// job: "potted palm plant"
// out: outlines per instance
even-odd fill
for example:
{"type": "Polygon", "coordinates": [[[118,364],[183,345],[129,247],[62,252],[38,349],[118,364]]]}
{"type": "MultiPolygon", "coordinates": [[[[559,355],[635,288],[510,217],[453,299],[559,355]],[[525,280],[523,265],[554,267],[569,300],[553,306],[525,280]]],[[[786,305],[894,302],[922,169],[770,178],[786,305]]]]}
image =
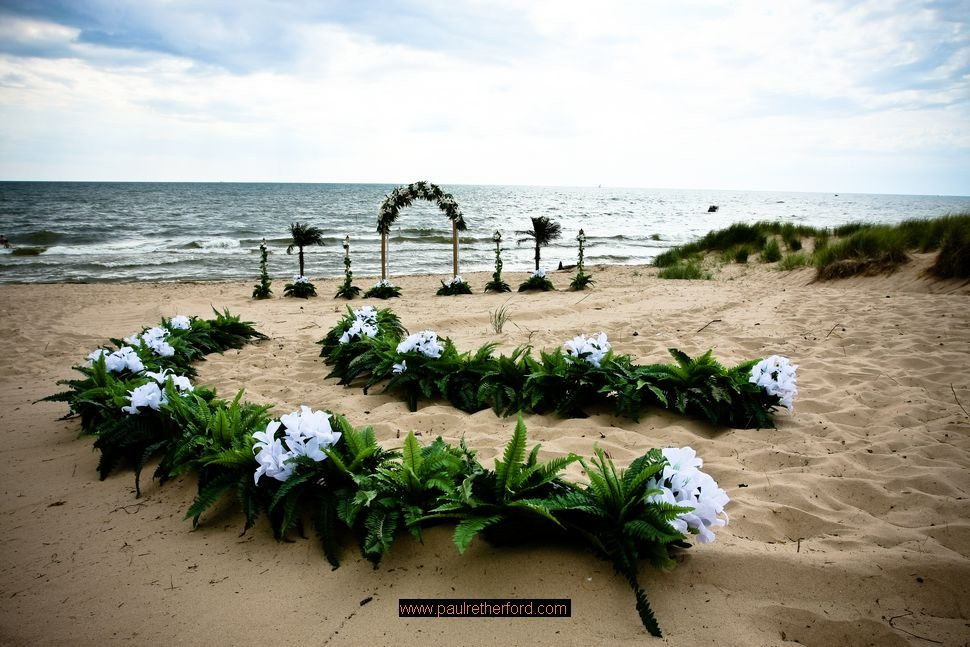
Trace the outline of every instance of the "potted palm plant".
{"type": "Polygon", "coordinates": [[[535,270],[529,278],[519,286],[519,291],[534,290],[546,291],[555,289],[551,282],[546,277],[544,271],[540,269],[540,253],[541,247],[546,246],[553,240],[558,239],[561,235],[561,225],[545,216],[531,217],[532,229],[515,232],[525,237],[517,242],[533,241],[535,246],[535,270]]]}
{"type": "Polygon", "coordinates": [[[293,240],[286,250],[287,254],[292,254],[295,248],[297,250],[299,262],[299,273],[292,282],[284,285],[284,295],[305,298],[316,295],[315,287],[304,274],[304,248],[313,245],[323,245],[323,230],[305,223],[290,223],[290,232],[293,240]]]}

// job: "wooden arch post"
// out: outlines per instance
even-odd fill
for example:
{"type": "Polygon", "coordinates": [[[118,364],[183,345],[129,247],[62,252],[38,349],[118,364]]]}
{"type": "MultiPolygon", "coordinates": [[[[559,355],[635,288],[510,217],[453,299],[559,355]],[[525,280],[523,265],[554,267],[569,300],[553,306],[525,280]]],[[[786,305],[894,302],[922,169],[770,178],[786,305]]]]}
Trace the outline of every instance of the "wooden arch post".
{"type": "Polygon", "coordinates": [[[388,236],[385,232],[381,237],[381,279],[384,280],[387,278],[387,248],[388,236]]]}
{"type": "Polygon", "coordinates": [[[453,230],[453,277],[457,277],[459,274],[459,240],[457,224],[452,220],[453,230]]]}

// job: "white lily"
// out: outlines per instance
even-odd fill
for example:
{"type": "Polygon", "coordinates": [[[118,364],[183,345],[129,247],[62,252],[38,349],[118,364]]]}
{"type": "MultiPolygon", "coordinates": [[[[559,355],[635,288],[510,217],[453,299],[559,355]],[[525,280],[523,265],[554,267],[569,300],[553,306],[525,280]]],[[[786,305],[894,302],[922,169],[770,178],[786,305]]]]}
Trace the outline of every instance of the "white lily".
{"type": "Polygon", "coordinates": [[[140,414],[139,407],[148,407],[154,410],[159,410],[161,404],[167,404],[167,397],[156,382],[149,382],[130,391],[128,396],[130,404],[121,408],[122,410],[131,415],[140,414]]]}
{"type": "Polygon", "coordinates": [[[700,470],[704,463],[689,446],[681,448],[666,448],[661,451],[668,462],[662,472],[651,480],[649,487],[656,492],[647,499],[653,502],[662,502],[690,509],[670,522],[671,527],[685,535],[694,534],[700,543],[711,543],[715,538],[712,528],[723,527],[728,523],[729,517],[723,510],[730,500],[725,491],[721,489],[710,475],[700,470]]]}
{"type": "Polygon", "coordinates": [[[169,320],[169,325],[172,329],[183,330],[188,330],[191,326],[191,322],[188,316],[182,315],[178,315],[169,320]]]}
{"type": "Polygon", "coordinates": [[[779,397],[779,405],[787,408],[790,412],[793,411],[793,401],[797,393],[797,365],[792,364],[790,360],[783,356],[774,355],[762,360],[752,368],[749,381],[762,387],[770,395],[779,397]]]}

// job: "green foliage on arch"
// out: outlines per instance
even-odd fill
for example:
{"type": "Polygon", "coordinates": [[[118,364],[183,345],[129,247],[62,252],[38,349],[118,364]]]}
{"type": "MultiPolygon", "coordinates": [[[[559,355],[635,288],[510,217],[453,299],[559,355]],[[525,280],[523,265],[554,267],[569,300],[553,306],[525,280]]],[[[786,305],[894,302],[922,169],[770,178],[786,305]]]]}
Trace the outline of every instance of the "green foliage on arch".
{"type": "Polygon", "coordinates": [[[402,209],[411,206],[416,199],[424,199],[435,203],[456,226],[459,231],[465,231],[467,227],[457,203],[452,195],[444,191],[437,185],[424,181],[419,181],[409,185],[395,188],[386,198],[380,207],[377,227],[377,231],[383,235],[387,235],[402,209]]]}

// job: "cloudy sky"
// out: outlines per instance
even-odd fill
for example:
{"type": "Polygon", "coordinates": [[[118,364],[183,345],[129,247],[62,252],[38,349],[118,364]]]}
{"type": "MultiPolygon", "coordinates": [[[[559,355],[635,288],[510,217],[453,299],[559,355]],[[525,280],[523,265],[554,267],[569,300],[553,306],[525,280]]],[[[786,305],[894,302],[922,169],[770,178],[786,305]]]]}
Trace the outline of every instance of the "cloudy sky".
{"type": "Polygon", "coordinates": [[[34,179],[365,182],[407,182],[422,178],[445,184],[465,183],[793,190],[970,195],[970,1],[758,1],[378,0],[317,1],[309,0],[0,0],[0,179],[34,179]]]}

